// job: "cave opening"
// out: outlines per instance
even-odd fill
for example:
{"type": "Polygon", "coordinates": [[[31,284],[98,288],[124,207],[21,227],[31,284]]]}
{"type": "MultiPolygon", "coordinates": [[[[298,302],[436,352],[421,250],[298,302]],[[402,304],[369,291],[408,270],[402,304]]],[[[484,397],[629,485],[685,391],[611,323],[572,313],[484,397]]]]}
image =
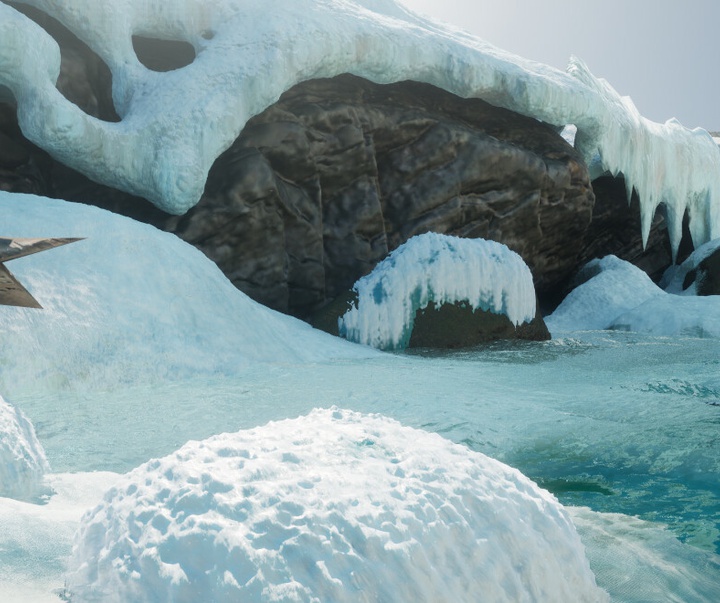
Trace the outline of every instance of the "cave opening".
{"type": "Polygon", "coordinates": [[[4,2],[33,21],[45,30],[59,44],[61,55],[61,70],[56,86],[62,95],[89,115],[98,119],[109,122],[117,122],[122,121],[115,109],[112,98],[112,74],[107,64],[88,46],[59,21],[43,11],[31,6],[8,0],[4,2]]]}
{"type": "Polygon", "coordinates": [[[190,65],[196,59],[196,52],[194,46],[188,42],[179,40],[168,40],[137,35],[133,35],[132,39],[133,47],[139,61],[148,69],[158,72],[165,72],[177,70],[190,65]]]}

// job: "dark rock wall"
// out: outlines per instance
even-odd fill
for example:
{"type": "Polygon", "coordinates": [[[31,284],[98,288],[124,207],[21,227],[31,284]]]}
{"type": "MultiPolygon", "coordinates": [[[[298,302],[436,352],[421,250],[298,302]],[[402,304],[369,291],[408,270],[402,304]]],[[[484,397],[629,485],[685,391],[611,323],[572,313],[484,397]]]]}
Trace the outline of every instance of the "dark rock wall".
{"type": "Polygon", "coordinates": [[[475,100],[464,100],[427,85],[409,82],[382,87],[351,76],[302,83],[284,95],[277,104],[249,122],[238,140],[217,162],[210,175],[203,200],[179,220],[170,218],[166,227],[207,252],[241,289],[277,309],[303,316],[347,290],[389,252],[414,235],[429,231],[501,241],[522,255],[533,271],[539,292],[547,291],[574,270],[583,235],[590,221],[594,199],[585,166],[575,151],[549,126],[475,100]]]}

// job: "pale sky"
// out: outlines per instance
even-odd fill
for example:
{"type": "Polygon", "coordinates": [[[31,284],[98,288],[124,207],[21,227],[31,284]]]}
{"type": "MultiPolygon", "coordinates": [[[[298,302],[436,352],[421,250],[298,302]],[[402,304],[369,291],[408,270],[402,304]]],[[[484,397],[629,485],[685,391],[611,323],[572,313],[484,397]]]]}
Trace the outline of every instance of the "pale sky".
{"type": "Polygon", "coordinates": [[[674,116],[688,127],[700,127],[720,132],[720,0],[400,0],[413,10],[460,27],[507,51],[565,70],[570,55],[574,54],[584,60],[595,76],[606,78],[620,94],[630,96],[642,114],[649,119],[662,122],[674,116]]]}

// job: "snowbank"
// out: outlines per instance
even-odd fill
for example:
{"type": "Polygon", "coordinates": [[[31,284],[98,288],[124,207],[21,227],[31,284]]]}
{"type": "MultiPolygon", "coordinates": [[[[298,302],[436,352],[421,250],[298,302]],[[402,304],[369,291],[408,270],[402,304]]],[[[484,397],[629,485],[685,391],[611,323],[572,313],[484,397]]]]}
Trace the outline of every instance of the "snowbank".
{"type": "Polygon", "coordinates": [[[354,287],[358,294],[358,303],[339,319],[339,333],[349,340],[383,349],[401,349],[406,348],[412,332],[416,311],[425,307],[433,300],[438,306],[445,303],[466,302],[473,308],[504,314],[516,325],[533,320],[536,310],[536,298],[531,272],[521,257],[502,244],[481,239],[464,239],[432,233],[412,237],[378,264],[371,274],[359,280],[354,287]]]}
{"type": "Polygon", "coordinates": [[[25,195],[0,194],[0,213],[3,217],[3,234],[26,237],[63,235],[87,237],[82,241],[11,262],[12,274],[43,304],[44,310],[4,307],[0,313],[0,385],[7,396],[19,391],[89,386],[105,390],[120,384],[133,384],[142,379],[169,378],[200,374],[229,373],[254,361],[292,362],[321,360],[336,357],[367,356],[367,351],[315,330],[304,323],[261,306],[236,289],[207,257],[175,236],[97,208],[25,195]]]}
{"type": "Polygon", "coordinates": [[[21,500],[28,500],[33,499],[44,493],[43,482],[44,474],[49,468],[43,448],[36,436],[33,425],[21,411],[8,403],[0,395],[0,497],[14,498],[21,500]]]}
{"type": "Polygon", "coordinates": [[[408,428],[383,417],[332,409],[314,411],[304,417],[187,444],[174,454],[138,467],[107,493],[102,503],[85,517],[76,538],[66,583],[72,601],[280,601],[475,601],[480,597],[494,601],[607,601],[605,593],[598,588],[571,520],[557,501],[514,469],[432,434],[408,428]]]}
{"type": "Polygon", "coordinates": [[[629,189],[637,189],[641,203],[643,237],[647,237],[657,204],[665,203],[673,249],[679,244],[684,210],[689,211],[691,232],[696,246],[720,235],[720,151],[710,135],[702,129],[688,131],[673,119],[662,125],[644,119],[628,98],[621,97],[606,81],[595,78],[580,60],[572,58],[567,73],[506,53],[466,33],[419,18],[393,0],[270,0],[261,3],[244,0],[181,0],[167,4],[139,0],[63,0],[21,0],[56,17],[100,55],[112,71],[114,100],[121,123],[105,123],[90,117],[56,91],[61,56],[56,44],[42,29],[9,6],[0,3],[0,84],[9,87],[19,103],[18,117],[24,134],[59,160],[101,182],[146,197],[168,212],[182,213],[199,201],[209,169],[216,157],[235,140],[247,121],[276,101],[282,93],[303,80],[351,73],[382,84],[412,79],[432,84],[463,97],[476,97],[558,126],[573,124],[577,127],[576,146],[597,172],[623,173],[629,189]],[[140,63],[130,42],[135,34],[191,42],[198,55],[191,65],[166,73],[151,72],[140,63]]]}
{"type": "MultiPolygon", "coordinates": [[[[561,332],[611,329],[641,332],[665,336],[720,337],[720,308],[716,296],[698,297],[691,295],[676,295],[665,291],[653,283],[646,273],[629,263],[611,255],[602,259],[589,262],[578,275],[579,280],[588,279],[569,294],[552,315],[545,319],[548,328],[555,337],[561,332]]],[[[708,253],[711,243],[696,258],[698,262],[708,253]]],[[[678,276],[672,279],[672,287],[678,278],[682,283],[682,279],[678,276]]]]}

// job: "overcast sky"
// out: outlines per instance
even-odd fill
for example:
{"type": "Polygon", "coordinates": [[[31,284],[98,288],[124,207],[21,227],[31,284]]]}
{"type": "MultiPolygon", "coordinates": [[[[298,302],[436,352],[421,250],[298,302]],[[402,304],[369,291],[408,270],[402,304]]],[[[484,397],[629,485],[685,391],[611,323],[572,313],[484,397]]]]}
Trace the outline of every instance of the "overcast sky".
{"type": "Polygon", "coordinates": [[[595,76],[606,78],[619,93],[630,96],[644,117],[662,122],[674,116],[688,127],[700,126],[709,130],[720,130],[720,0],[400,0],[413,10],[459,26],[505,50],[565,70],[570,54],[574,54],[583,59],[595,76]]]}

